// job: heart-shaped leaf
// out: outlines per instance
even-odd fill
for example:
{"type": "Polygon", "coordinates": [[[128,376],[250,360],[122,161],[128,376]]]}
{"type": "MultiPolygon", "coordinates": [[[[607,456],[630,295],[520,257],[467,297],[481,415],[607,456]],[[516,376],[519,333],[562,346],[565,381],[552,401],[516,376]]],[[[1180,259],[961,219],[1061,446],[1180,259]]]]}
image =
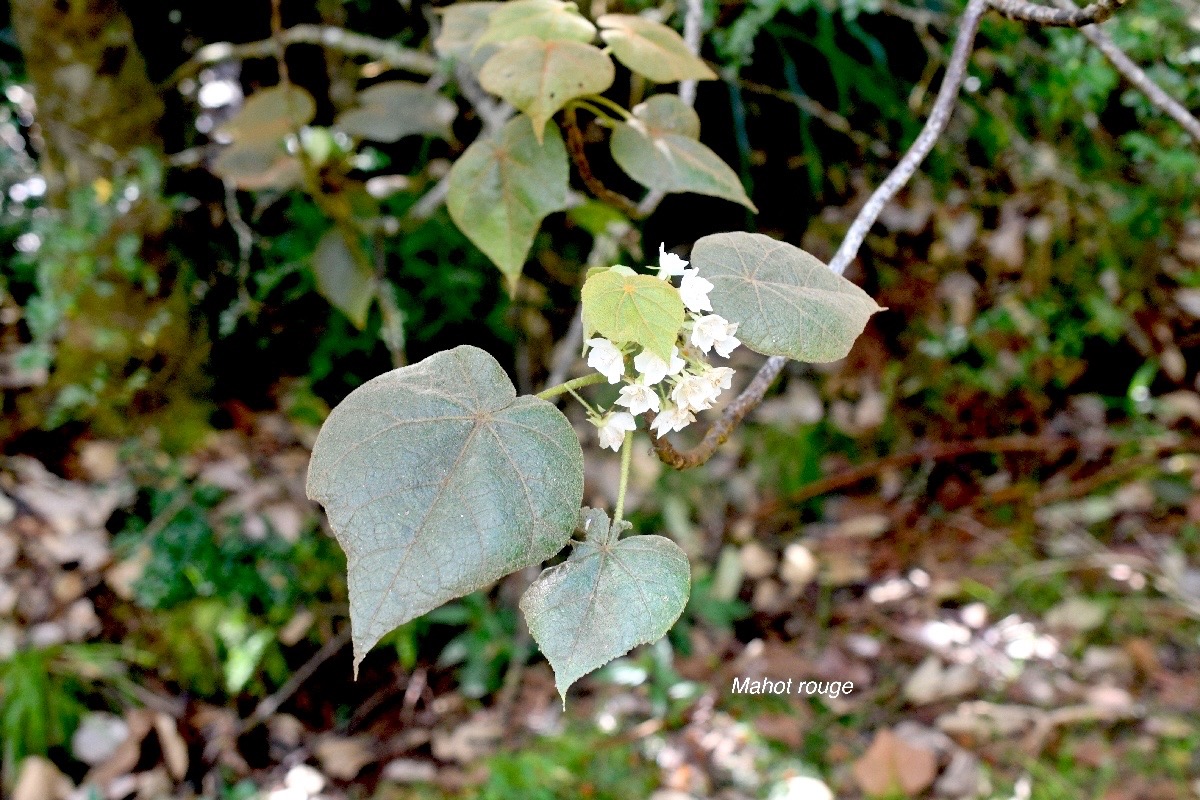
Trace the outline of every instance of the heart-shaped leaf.
{"type": "Polygon", "coordinates": [[[709,297],[716,313],[740,324],[736,335],[746,346],[759,353],[810,362],[831,362],[845,357],[871,316],[882,309],[861,288],[829,269],[824,263],[801,249],[758,233],[732,232],[706,236],[697,241],[691,253],[692,266],[714,285],[709,297]]]}
{"type": "Polygon", "coordinates": [[[479,46],[479,40],[488,27],[491,15],[504,4],[499,2],[482,1],[478,2],[458,2],[439,10],[442,15],[442,27],[434,43],[435,52],[441,57],[465,63],[475,74],[497,49],[494,45],[479,46]]]}
{"type": "Polygon", "coordinates": [[[478,45],[507,42],[526,36],[533,36],[546,40],[571,40],[585,43],[594,40],[596,27],[580,14],[576,3],[557,0],[511,0],[503,4],[490,15],[488,26],[478,41],[478,45]]]}
{"type": "Polygon", "coordinates": [[[736,173],[708,148],[698,141],[699,121],[693,111],[690,116],[681,109],[686,107],[680,100],[659,100],[660,95],[633,108],[634,119],[616,125],[610,141],[611,152],[618,165],[637,182],[650,189],[669,193],[690,192],[723,198],[739,203],[756,212],[756,208],[747,195],[736,173]]]}
{"type": "Polygon", "coordinates": [[[572,99],[605,91],[613,82],[615,72],[611,59],[596,46],[575,41],[559,40],[548,41],[527,35],[506,45],[490,58],[480,71],[480,83],[484,89],[499,96],[530,117],[539,142],[547,121],[572,99]]]}
{"type": "Polygon", "coordinates": [[[662,536],[642,535],[616,540],[627,524],[610,527],[606,513],[585,508],[581,522],[587,529],[587,540],[575,543],[569,559],[544,571],[521,598],[520,606],[532,635],[554,670],[556,687],[564,700],[569,686],[582,676],[627,653],[636,646],[658,640],[671,628],[686,606],[690,588],[690,570],[687,557],[675,543],[662,536]]]}
{"type": "Polygon", "coordinates": [[[370,305],[375,296],[376,285],[373,271],[354,257],[342,232],[335,227],[324,234],[314,251],[311,261],[318,291],[335,307],[347,316],[355,326],[361,329],[365,325],[370,305]]]}
{"type": "Polygon", "coordinates": [[[325,422],[314,445],[307,479],[307,495],[325,507],[331,526],[347,556],[349,598],[356,666],[375,643],[394,628],[444,603],[485,586],[506,575],[549,558],[565,546],[575,526],[583,489],[582,451],[569,421],[552,404],[532,396],[517,397],[512,384],[494,358],[475,347],[461,346],[381,375],[357,388],[336,407],[325,422]]]}
{"type": "Polygon", "coordinates": [[[592,274],[585,282],[582,291],[582,315],[586,337],[596,333],[618,344],[633,343],[640,345],[669,363],[673,347],[684,320],[684,307],[678,290],[668,282],[655,277],[635,273],[628,268],[619,266],[592,274]]]}
{"type": "Polygon", "coordinates": [[[391,81],[374,85],[359,93],[357,99],[358,107],[347,110],[338,117],[337,126],[349,134],[373,141],[391,143],[410,135],[421,134],[448,138],[451,123],[457,114],[457,106],[448,99],[419,83],[403,81],[391,81]]]}
{"type": "Polygon", "coordinates": [[[674,134],[690,139],[697,140],[700,134],[700,120],[696,111],[684,102],[676,94],[666,93],[653,96],[635,106],[632,110],[635,118],[645,129],[648,136],[654,138],[669,134],[674,134]]]}
{"type": "Polygon", "coordinates": [[[508,280],[510,291],[514,291],[525,261],[541,222],[549,214],[567,207],[569,168],[566,150],[556,126],[550,126],[541,144],[535,139],[528,117],[518,116],[508,122],[496,136],[475,141],[455,163],[450,172],[447,205],[451,217],[468,238],[496,264],[508,280]]]}
{"type": "Polygon", "coordinates": [[[658,83],[667,83],[685,80],[712,80],[718,77],[704,62],[690,51],[681,36],[670,27],[644,17],[619,14],[606,14],[596,20],[602,29],[601,38],[607,43],[618,60],[630,69],[658,83]]]}
{"type": "Polygon", "coordinates": [[[255,140],[279,140],[312,121],[316,113],[316,105],[311,95],[303,89],[295,86],[278,85],[256,92],[247,99],[242,108],[219,128],[218,135],[240,142],[255,140]]]}
{"type": "Polygon", "coordinates": [[[303,174],[298,160],[286,152],[282,140],[262,140],[251,139],[244,141],[237,141],[223,149],[214,161],[212,167],[213,173],[243,190],[260,190],[270,188],[286,189],[300,184],[303,174]]]}

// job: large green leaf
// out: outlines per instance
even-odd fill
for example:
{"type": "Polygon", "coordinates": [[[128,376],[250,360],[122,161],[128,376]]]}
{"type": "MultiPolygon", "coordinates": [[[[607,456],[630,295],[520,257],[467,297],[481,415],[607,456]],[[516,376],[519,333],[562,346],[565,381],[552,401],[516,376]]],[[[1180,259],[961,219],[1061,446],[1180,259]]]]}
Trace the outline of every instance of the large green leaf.
{"type": "Polygon", "coordinates": [[[529,118],[517,115],[495,137],[475,141],[455,163],[450,172],[447,205],[451,217],[468,238],[496,263],[508,280],[510,291],[514,289],[541,222],[549,214],[567,207],[569,169],[566,150],[556,126],[550,126],[541,144],[535,139],[529,118]]]}
{"type": "Polygon", "coordinates": [[[487,28],[479,39],[477,44],[500,43],[507,42],[526,36],[533,36],[546,40],[571,40],[581,42],[592,42],[596,33],[596,27],[579,13],[576,3],[557,0],[511,0],[502,5],[491,14],[487,28]]]}
{"type": "Polygon", "coordinates": [[[672,28],[644,17],[620,14],[606,14],[596,20],[602,29],[601,38],[607,43],[618,60],[632,70],[659,84],[691,79],[700,80],[715,80],[718,76],[699,58],[690,51],[681,36],[672,28]]]}
{"type": "Polygon", "coordinates": [[[554,670],[556,687],[564,700],[568,689],[577,679],[630,651],[633,647],[659,639],[671,628],[686,606],[690,590],[690,570],[687,557],[675,543],[661,536],[639,535],[617,541],[628,522],[612,526],[603,510],[583,509],[581,526],[586,530],[587,540],[574,543],[572,554],[565,563],[547,569],[533,583],[519,602],[531,633],[554,670]]]}
{"type": "Polygon", "coordinates": [[[575,526],[583,489],[582,451],[569,421],[552,404],[532,396],[517,397],[512,384],[494,358],[475,347],[461,346],[381,375],[357,388],[335,408],[322,427],[312,451],[307,484],[308,496],[324,505],[333,531],[347,555],[349,599],[356,667],[371,647],[394,628],[452,599],[481,588],[506,575],[551,557],[566,544],[575,526]]]}
{"type": "Polygon", "coordinates": [[[698,141],[699,121],[694,112],[675,96],[658,95],[634,108],[632,121],[616,124],[610,143],[611,152],[618,165],[635,180],[647,188],[669,193],[689,192],[719,197],[739,203],[756,212],[756,208],[747,195],[736,173],[708,148],[698,141]]]}
{"type": "Polygon", "coordinates": [[[401,81],[390,81],[371,86],[357,95],[357,106],[342,113],[337,120],[337,126],[348,133],[369,140],[388,143],[395,142],[406,136],[420,134],[448,138],[451,124],[457,113],[456,104],[420,83],[401,81]]]}
{"type": "Polygon", "coordinates": [[[741,342],[756,352],[810,362],[826,362],[844,358],[872,315],[882,309],[858,286],[831,271],[824,263],[803,250],[761,234],[734,232],[706,236],[697,241],[691,253],[692,266],[714,286],[709,295],[715,312],[739,324],[737,335],[741,342]]]}
{"type": "Polygon", "coordinates": [[[458,2],[439,10],[442,15],[442,27],[434,43],[435,52],[441,57],[465,63],[475,74],[497,49],[494,45],[479,45],[479,40],[488,27],[491,15],[504,4],[499,2],[482,1],[478,2],[458,2]]]}
{"type": "Polygon", "coordinates": [[[582,314],[586,338],[595,332],[615,343],[636,343],[670,363],[672,349],[684,320],[684,307],[678,290],[668,282],[648,275],[638,274],[626,267],[619,266],[592,274],[585,282],[582,291],[582,314]]]}
{"type": "Polygon", "coordinates": [[[596,46],[575,41],[559,40],[548,41],[527,35],[506,45],[490,58],[480,71],[480,84],[488,91],[499,96],[530,117],[539,140],[548,120],[572,99],[605,91],[613,82],[615,72],[611,59],[596,46]]]}
{"type": "Polygon", "coordinates": [[[319,241],[314,251],[311,262],[318,291],[335,307],[347,316],[360,329],[365,325],[368,311],[376,293],[376,283],[373,271],[354,257],[342,232],[335,227],[330,229],[319,241]]]}

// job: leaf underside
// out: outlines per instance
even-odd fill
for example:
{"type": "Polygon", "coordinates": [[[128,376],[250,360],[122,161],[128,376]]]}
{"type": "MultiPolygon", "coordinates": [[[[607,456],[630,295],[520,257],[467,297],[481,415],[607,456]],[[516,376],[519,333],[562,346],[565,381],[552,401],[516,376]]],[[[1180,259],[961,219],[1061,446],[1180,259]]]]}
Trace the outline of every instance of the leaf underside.
{"type": "Polygon", "coordinates": [[[668,362],[684,319],[684,307],[678,291],[670,283],[648,275],[636,274],[626,270],[608,269],[589,276],[582,290],[583,321],[586,337],[596,333],[618,344],[635,343],[668,362]]]}
{"type": "Polygon", "coordinates": [[[452,219],[468,238],[496,264],[508,280],[510,292],[514,289],[542,220],[548,215],[567,207],[569,168],[566,150],[556,126],[549,126],[542,142],[536,141],[528,117],[518,116],[508,122],[497,136],[475,141],[455,163],[450,172],[447,207],[452,219]]]}
{"type": "Polygon", "coordinates": [[[686,556],[676,544],[663,536],[637,535],[618,541],[609,528],[606,514],[584,508],[585,521],[589,512],[603,516],[603,526],[592,522],[598,536],[590,532],[586,541],[576,542],[568,560],[541,573],[519,602],[531,633],[554,670],[556,687],[564,699],[569,686],[581,677],[630,651],[634,647],[660,639],[684,611],[690,590],[690,567],[686,556]]]}
{"type": "Polygon", "coordinates": [[[486,30],[478,40],[479,45],[507,42],[525,36],[533,36],[545,40],[571,40],[585,43],[594,40],[596,27],[579,13],[575,4],[556,0],[511,0],[500,5],[490,16],[486,30]]]}
{"type": "Polygon", "coordinates": [[[743,344],[758,353],[809,362],[828,362],[844,358],[872,315],[882,309],[858,286],[830,270],[823,262],[799,248],[761,234],[734,232],[706,236],[697,241],[691,253],[692,265],[714,285],[709,297],[716,313],[740,324],[737,333],[743,344]]]}
{"type": "Polygon", "coordinates": [[[356,260],[342,232],[335,226],[324,234],[315,249],[311,261],[318,291],[335,307],[347,316],[355,326],[361,329],[366,323],[370,305],[375,296],[376,283],[374,272],[356,260]]]}
{"type": "Polygon", "coordinates": [[[448,138],[450,127],[457,113],[457,108],[453,102],[419,83],[404,81],[390,81],[374,85],[359,93],[357,100],[358,106],[343,113],[337,118],[337,126],[352,135],[373,141],[392,143],[410,135],[427,135],[448,138]]]}
{"type": "Polygon", "coordinates": [[[718,197],[738,203],[757,213],[756,207],[746,194],[738,175],[711,150],[698,141],[699,119],[681,101],[661,100],[657,96],[635,107],[633,122],[616,124],[610,142],[610,149],[616,163],[631,177],[646,188],[669,193],[688,192],[718,197]]]}
{"type": "Polygon", "coordinates": [[[480,71],[480,83],[484,89],[499,96],[530,117],[539,142],[547,121],[572,99],[605,91],[613,82],[615,72],[611,59],[602,51],[593,45],[567,40],[546,40],[528,36],[509,42],[490,58],[480,71]]]}
{"type": "Polygon", "coordinates": [[[333,531],[347,555],[349,596],[356,669],[368,650],[392,629],[448,601],[477,590],[519,569],[542,562],[563,548],[575,527],[583,489],[582,451],[570,423],[552,404],[531,396],[519,397],[495,358],[474,347],[461,346],[382,375],[360,386],[333,410],[320,431],[312,453],[307,482],[308,496],[324,505],[333,531]]]}
{"type": "Polygon", "coordinates": [[[661,23],[634,15],[606,14],[596,20],[602,29],[601,37],[609,46],[617,59],[630,69],[658,83],[667,83],[685,80],[712,80],[718,77],[704,62],[690,51],[682,37],[673,29],[661,23]]]}

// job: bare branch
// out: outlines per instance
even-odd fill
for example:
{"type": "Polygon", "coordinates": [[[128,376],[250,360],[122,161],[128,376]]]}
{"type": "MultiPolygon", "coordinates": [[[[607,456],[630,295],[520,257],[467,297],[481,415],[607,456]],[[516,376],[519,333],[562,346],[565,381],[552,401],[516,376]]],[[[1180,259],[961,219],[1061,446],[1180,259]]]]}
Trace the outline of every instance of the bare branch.
{"type": "Polygon", "coordinates": [[[1077,7],[1070,3],[1060,3],[1058,9],[1023,0],[990,0],[990,5],[1002,15],[1014,20],[1035,23],[1046,26],[1078,28],[1087,25],[1105,21],[1130,0],[1100,0],[1082,8],[1077,7]]]}
{"type": "MultiPolygon", "coordinates": [[[[1103,53],[1117,70],[1135,87],[1144,93],[1155,106],[1179,123],[1196,143],[1200,143],[1200,121],[1181,104],[1151,79],[1148,74],[1123,51],[1104,30],[1095,26],[1085,26],[1079,31],[1086,37],[1103,53]]],[[[1061,6],[1070,6],[1069,0],[1055,0],[1061,6]]]]}
{"type": "MultiPolygon", "coordinates": [[[[925,125],[909,150],[860,211],[830,264],[830,268],[840,275],[856,255],[866,235],[882,210],[913,175],[946,127],[963,80],[981,18],[988,8],[988,0],[970,0],[961,20],[959,30],[939,93],[925,125]]],[[[664,438],[652,437],[659,459],[680,469],[697,466],[706,462],[747,414],[760,404],[766,392],[786,363],[786,359],[776,356],[767,360],[746,388],[709,429],[700,443],[686,451],[680,451],[664,438]]]]}
{"type": "MultiPolygon", "coordinates": [[[[434,74],[440,65],[436,58],[423,52],[407,48],[393,42],[353,32],[334,26],[303,24],[283,30],[280,37],[284,45],[301,44],[321,45],[353,56],[365,56],[384,63],[392,68],[420,74],[434,74]]],[[[203,46],[186,62],[175,71],[166,83],[172,86],[187,77],[197,74],[204,66],[225,61],[272,57],[276,54],[276,39],[240,44],[221,42],[203,46]]]]}
{"type": "Polygon", "coordinates": [[[623,195],[607,187],[593,172],[586,154],[584,138],[578,124],[575,108],[569,107],[564,110],[564,122],[566,130],[567,149],[584,184],[597,198],[615,207],[628,216],[635,219],[643,217],[637,204],[623,195]]]}
{"type": "Polygon", "coordinates": [[[939,92],[924,127],[902,159],[867,201],[856,217],[829,265],[836,274],[842,274],[857,254],[867,234],[883,209],[911,178],[945,129],[963,81],[981,18],[988,8],[988,0],[970,0],[960,22],[959,31],[939,92]]]}
{"type": "MultiPolygon", "coordinates": [[[[719,446],[725,442],[745,416],[761,403],[767,391],[787,362],[785,357],[775,356],[768,359],[737,398],[727,406],[720,418],[709,427],[700,443],[689,449],[681,451],[665,438],[658,438],[651,429],[651,437],[659,459],[678,469],[686,469],[701,465],[709,460],[719,446]]],[[[652,412],[646,412],[648,422],[653,422],[654,416],[652,412]]]]}

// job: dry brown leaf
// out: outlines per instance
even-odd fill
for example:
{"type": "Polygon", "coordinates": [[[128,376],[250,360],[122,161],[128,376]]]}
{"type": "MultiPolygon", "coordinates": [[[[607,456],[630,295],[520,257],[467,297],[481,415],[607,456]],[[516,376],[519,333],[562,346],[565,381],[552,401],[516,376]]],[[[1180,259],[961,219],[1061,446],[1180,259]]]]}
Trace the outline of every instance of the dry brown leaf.
{"type": "Polygon", "coordinates": [[[12,800],[65,800],[74,788],[70,780],[61,773],[53,763],[44,758],[32,756],[26,758],[21,762],[18,779],[13,791],[12,800]]]}
{"type": "Polygon", "coordinates": [[[885,796],[899,792],[911,797],[928,787],[935,779],[937,770],[936,757],[930,750],[906,743],[890,731],[886,729],[879,732],[866,752],[853,764],[853,774],[860,788],[869,796],[885,796]]]}
{"type": "Polygon", "coordinates": [[[368,736],[345,737],[333,735],[328,735],[320,738],[314,748],[314,752],[326,774],[334,779],[346,781],[353,780],[365,766],[375,760],[375,740],[368,736]]]}
{"type": "Polygon", "coordinates": [[[181,781],[186,775],[189,764],[188,746],[182,737],[174,720],[168,715],[164,713],[157,713],[154,719],[154,728],[157,734],[167,768],[172,777],[181,781]]]}

